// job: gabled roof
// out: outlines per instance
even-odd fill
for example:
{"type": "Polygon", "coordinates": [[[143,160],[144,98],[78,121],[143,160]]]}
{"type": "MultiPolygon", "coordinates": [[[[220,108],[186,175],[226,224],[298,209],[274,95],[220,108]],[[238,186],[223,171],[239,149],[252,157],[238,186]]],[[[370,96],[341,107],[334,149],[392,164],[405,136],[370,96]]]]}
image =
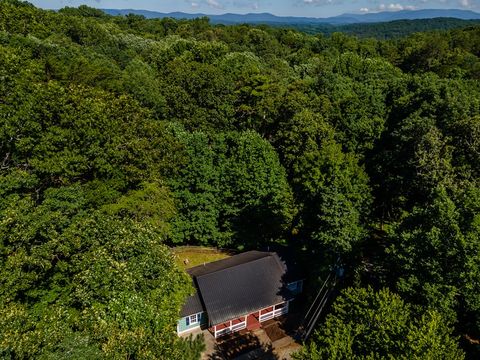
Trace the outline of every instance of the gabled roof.
{"type": "Polygon", "coordinates": [[[238,317],[243,316],[271,305],[283,302],[292,298],[291,294],[284,286],[287,269],[276,253],[268,252],[250,251],[226,259],[195,267],[187,271],[193,278],[198,292],[188,299],[182,311],[182,317],[193,313],[202,311],[200,307],[206,311],[208,315],[210,326],[216,325],[238,317]]]}
{"type": "Polygon", "coordinates": [[[196,287],[195,292],[195,293],[187,298],[185,303],[180,312],[181,317],[185,317],[191,315],[199,313],[206,311],[205,310],[198,292],[197,288],[196,287]]]}
{"type": "Polygon", "coordinates": [[[272,255],[272,252],[253,251],[250,251],[242,253],[223,259],[208,263],[191,268],[187,270],[187,273],[194,277],[200,276],[225,269],[243,264],[272,255]]]}

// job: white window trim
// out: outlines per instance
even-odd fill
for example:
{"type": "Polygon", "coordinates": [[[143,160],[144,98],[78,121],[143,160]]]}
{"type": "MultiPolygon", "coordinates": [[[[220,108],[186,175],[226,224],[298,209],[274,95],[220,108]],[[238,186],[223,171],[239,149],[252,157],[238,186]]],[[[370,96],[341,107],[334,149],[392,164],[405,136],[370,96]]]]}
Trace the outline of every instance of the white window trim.
{"type": "Polygon", "coordinates": [[[192,326],[199,326],[201,322],[201,315],[204,313],[202,312],[194,314],[185,317],[187,327],[192,326]],[[195,317],[195,321],[192,321],[192,317],[195,317]]]}
{"type": "Polygon", "coordinates": [[[190,325],[195,325],[199,323],[200,322],[199,319],[199,315],[198,313],[196,314],[190,315],[189,318],[190,325]],[[196,321],[192,321],[193,317],[195,320],[196,321]]]}

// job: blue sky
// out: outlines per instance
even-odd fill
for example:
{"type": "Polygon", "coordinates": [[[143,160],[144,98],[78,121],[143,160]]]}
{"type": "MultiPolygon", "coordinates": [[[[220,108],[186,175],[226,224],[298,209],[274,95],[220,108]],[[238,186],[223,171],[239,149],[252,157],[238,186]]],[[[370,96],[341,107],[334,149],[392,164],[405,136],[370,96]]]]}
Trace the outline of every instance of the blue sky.
{"type": "Polygon", "coordinates": [[[315,17],[324,17],[337,15],[347,12],[359,12],[396,11],[404,9],[449,8],[468,9],[480,12],[480,0],[395,0],[391,1],[377,0],[259,0],[138,0],[134,1],[128,0],[30,0],[30,2],[39,7],[54,9],[66,6],[77,6],[84,4],[94,7],[104,8],[131,9],[143,9],[164,12],[180,11],[194,13],[198,12],[210,14],[219,14],[227,12],[241,13],[254,12],[268,12],[278,15],[306,16],[315,17]]]}

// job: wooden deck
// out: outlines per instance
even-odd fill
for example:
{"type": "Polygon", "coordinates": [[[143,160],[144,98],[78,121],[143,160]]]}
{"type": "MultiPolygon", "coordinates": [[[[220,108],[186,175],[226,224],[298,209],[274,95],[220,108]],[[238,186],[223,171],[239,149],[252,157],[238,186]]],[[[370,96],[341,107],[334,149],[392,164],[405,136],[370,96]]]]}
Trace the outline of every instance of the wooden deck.
{"type": "Polygon", "coordinates": [[[252,314],[247,317],[247,330],[252,331],[259,329],[261,326],[261,325],[258,318],[259,317],[254,314],[252,314]]]}

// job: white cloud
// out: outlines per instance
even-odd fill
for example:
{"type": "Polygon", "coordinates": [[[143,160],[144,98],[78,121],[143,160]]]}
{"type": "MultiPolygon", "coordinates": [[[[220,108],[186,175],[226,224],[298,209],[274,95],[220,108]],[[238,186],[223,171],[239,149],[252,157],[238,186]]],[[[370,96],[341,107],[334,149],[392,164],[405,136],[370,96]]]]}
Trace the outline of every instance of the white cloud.
{"type": "Polygon", "coordinates": [[[340,3],[343,1],[341,0],[303,0],[303,3],[307,5],[315,5],[319,6],[324,5],[332,5],[336,3],[340,3]]]}
{"type": "Polygon", "coordinates": [[[213,8],[220,9],[224,9],[224,6],[221,4],[216,0],[206,0],[207,5],[213,8]]]}
{"type": "MultiPolygon", "coordinates": [[[[377,6],[373,8],[369,8],[365,7],[360,9],[360,12],[369,12],[390,11],[395,11],[410,10],[414,10],[418,9],[418,7],[414,5],[403,5],[400,3],[394,3],[386,4],[382,3],[377,6]]],[[[423,2],[425,0],[419,0],[423,2]]]]}
{"type": "Polygon", "coordinates": [[[232,0],[231,3],[233,7],[241,9],[247,9],[258,10],[260,7],[261,0],[232,0]]]}
{"type": "Polygon", "coordinates": [[[414,6],[403,5],[399,3],[391,3],[387,5],[386,4],[385,8],[390,11],[396,11],[407,10],[411,10],[415,8],[414,6]]]}
{"type": "Polygon", "coordinates": [[[366,1],[354,0],[293,0],[298,6],[323,6],[344,4],[342,8],[346,8],[348,5],[357,3],[360,7],[356,8],[361,12],[395,11],[408,10],[447,8],[459,8],[480,9],[480,0],[393,0],[396,2],[386,2],[389,0],[368,0],[366,1]]]}
{"type": "Polygon", "coordinates": [[[392,3],[387,5],[387,9],[391,11],[399,11],[404,10],[404,9],[403,5],[402,5],[398,3],[392,4],[394,3],[392,3]]]}

